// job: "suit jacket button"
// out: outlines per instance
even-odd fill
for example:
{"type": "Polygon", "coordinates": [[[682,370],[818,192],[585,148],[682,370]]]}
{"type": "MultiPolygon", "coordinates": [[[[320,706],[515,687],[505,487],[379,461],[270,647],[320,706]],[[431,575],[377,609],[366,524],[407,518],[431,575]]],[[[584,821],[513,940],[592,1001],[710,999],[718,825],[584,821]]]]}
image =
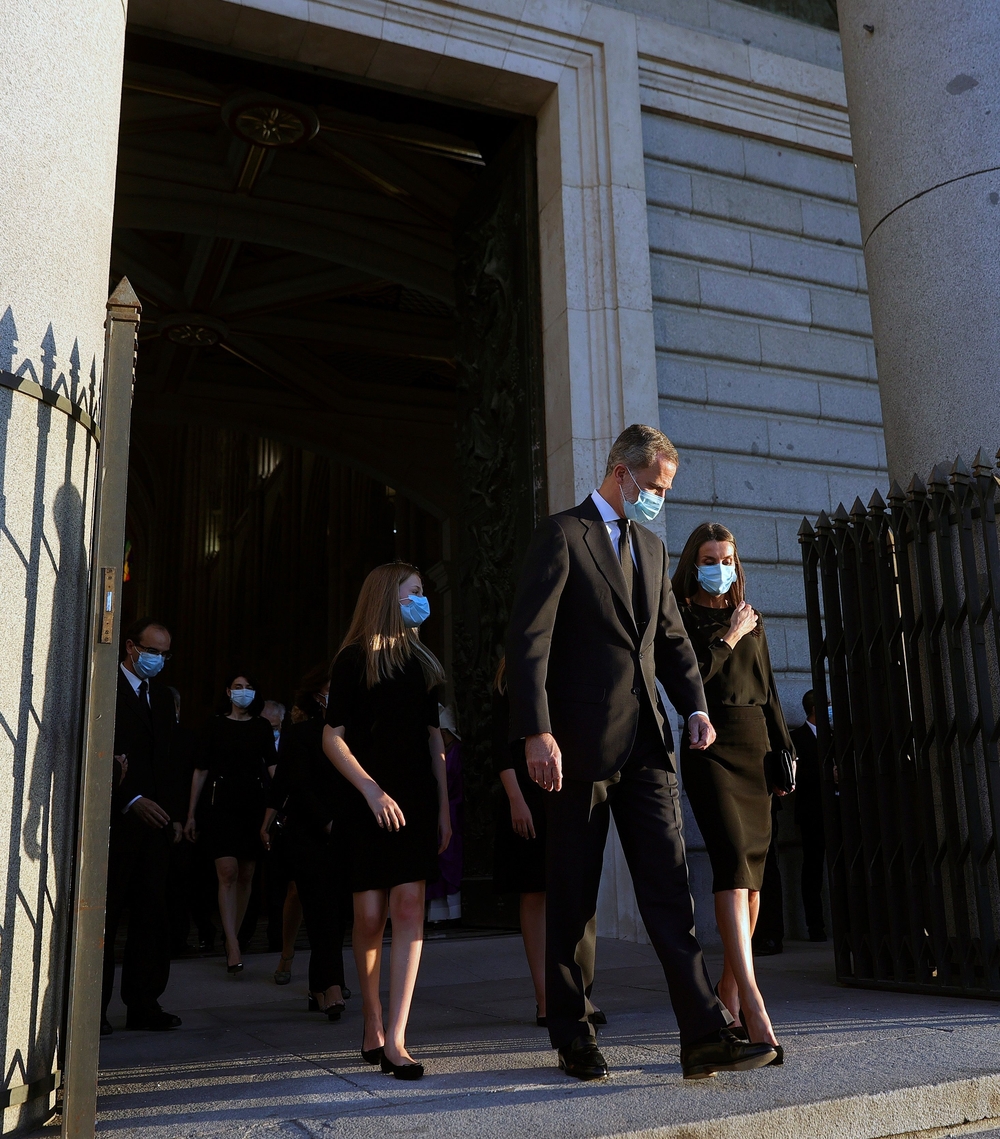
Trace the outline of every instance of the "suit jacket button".
{"type": "Polygon", "coordinates": [[[633,695],[638,695],[640,690],[636,687],[632,687],[631,691],[633,695]]]}

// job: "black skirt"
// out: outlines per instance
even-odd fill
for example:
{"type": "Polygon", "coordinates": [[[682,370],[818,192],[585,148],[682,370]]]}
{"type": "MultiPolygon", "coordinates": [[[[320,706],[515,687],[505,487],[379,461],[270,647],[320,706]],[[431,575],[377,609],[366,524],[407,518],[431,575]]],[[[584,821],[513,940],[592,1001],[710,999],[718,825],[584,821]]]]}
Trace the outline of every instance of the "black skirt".
{"type": "Polygon", "coordinates": [[[519,786],[531,813],[535,834],[535,839],[523,839],[512,829],[509,799],[503,790],[497,797],[493,884],[497,894],[545,892],[546,888],[545,861],[546,827],[545,792],[527,776],[526,772],[515,767],[519,786]]]}
{"type": "Polygon", "coordinates": [[[256,782],[237,780],[226,777],[217,777],[211,790],[209,807],[205,815],[205,842],[212,858],[232,857],[242,861],[255,861],[263,857],[264,849],[259,837],[265,808],[264,790],[256,782]]]}
{"type": "Polygon", "coordinates": [[[768,730],[761,706],[715,705],[709,714],[718,734],[715,743],[705,752],[690,751],[685,732],[681,758],[683,784],[706,845],[713,871],[713,892],[737,889],[760,890],[771,833],[771,797],[764,770],[764,758],[769,749],[768,730]]]}

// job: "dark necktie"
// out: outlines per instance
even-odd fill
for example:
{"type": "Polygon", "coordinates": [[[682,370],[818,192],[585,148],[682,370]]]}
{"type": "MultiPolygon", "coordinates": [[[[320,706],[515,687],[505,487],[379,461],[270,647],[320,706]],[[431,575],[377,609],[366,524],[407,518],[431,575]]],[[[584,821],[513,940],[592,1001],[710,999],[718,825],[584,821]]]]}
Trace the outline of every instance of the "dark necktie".
{"type": "Polygon", "coordinates": [[[141,680],[138,690],[138,696],[140,708],[140,713],[147,722],[151,724],[151,716],[150,707],[148,699],[148,682],[145,680],[141,680]]]}
{"type": "Polygon", "coordinates": [[[632,613],[637,627],[641,629],[645,625],[639,582],[639,575],[635,572],[630,543],[630,533],[631,525],[629,520],[623,518],[618,520],[619,533],[619,558],[625,582],[627,595],[631,600],[632,613]]]}

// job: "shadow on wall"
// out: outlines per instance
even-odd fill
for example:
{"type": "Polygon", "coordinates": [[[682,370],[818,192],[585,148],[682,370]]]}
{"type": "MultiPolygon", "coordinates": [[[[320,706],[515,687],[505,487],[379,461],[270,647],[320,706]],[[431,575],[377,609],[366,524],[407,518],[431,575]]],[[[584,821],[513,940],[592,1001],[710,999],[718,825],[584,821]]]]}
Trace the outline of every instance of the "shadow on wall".
{"type": "MultiPolygon", "coordinates": [[[[3,1049],[5,1090],[46,1078],[56,1068],[66,983],[65,971],[75,827],[89,575],[86,545],[93,492],[90,482],[96,449],[92,436],[74,418],[4,386],[0,392],[0,566],[4,588],[6,674],[0,682],[0,745],[10,758],[4,793],[0,794],[0,819],[8,825],[2,926],[0,930],[0,1043],[3,1049]],[[37,676],[45,654],[44,676],[37,676]]],[[[67,371],[59,371],[55,340],[50,325],[42,344],[38,367],[25,358],[15,373],[70,398],[74,404],[94,409],[94,367],[89,392],[80,382],[79,348],[75,342],[67,371]]],[[[45,1116],[52,1097],[44,1096],[4,1112],[3,1133],[38,1124],[45,1116]]],[[[0,319],[0,370],[12,373],[17,334],[10,308],[0,319]]]]}

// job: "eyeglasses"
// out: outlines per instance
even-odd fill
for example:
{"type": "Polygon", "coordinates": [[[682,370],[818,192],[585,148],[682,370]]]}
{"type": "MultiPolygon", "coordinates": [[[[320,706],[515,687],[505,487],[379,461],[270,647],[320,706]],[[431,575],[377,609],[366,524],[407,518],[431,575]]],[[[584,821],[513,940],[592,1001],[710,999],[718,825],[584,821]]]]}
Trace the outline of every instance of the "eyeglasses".
{"type": "Polygon", "coordinates": [[[141,652],[160,657],[166,662],[172,658],[172,652],[168,651],[164,651],[139,644],[135,646],[141,652]]]}

